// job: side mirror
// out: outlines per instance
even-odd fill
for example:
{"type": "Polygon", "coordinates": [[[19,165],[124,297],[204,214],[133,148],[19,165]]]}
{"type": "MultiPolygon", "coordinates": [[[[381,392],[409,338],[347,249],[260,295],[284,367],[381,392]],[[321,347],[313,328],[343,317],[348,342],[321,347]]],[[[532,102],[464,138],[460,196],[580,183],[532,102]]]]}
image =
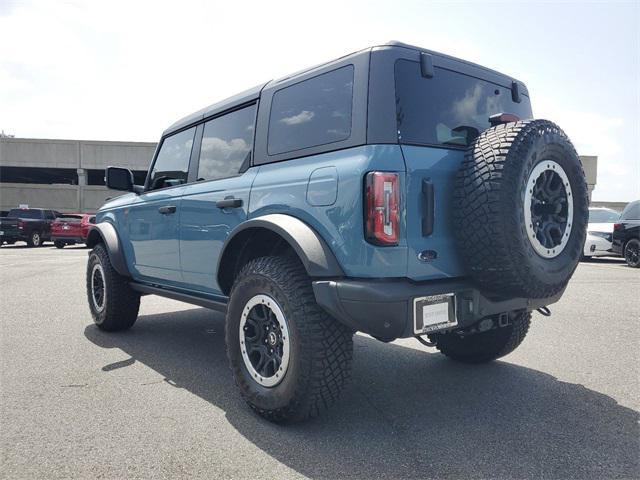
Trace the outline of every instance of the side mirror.
{"type": "Polygon", "coordinates": [[[115,167],[107,167],[105,174],[105,180],[106,186],[110,189],[124,191],[134,191],[134,177],[131,170],[125,168],[115,167]]]}

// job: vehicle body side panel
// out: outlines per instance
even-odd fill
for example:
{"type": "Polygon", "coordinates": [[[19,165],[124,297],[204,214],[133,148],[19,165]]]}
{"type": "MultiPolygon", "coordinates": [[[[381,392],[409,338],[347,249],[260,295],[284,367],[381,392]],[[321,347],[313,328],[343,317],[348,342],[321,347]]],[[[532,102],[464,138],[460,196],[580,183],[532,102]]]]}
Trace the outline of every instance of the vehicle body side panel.
{"type": "MultiPolygon", "coordinates": [[[[363,215],[363,185],[365,173],[376,170],[400,172],[400,186],[404,185],[404,163],[399,145],[368,145],[286,161],[262,165],[253,185],[249,208],[249,218],[274,213],[282,213],[298,218],[312,227],[327,243],[347,276],[354,277],[402,277],[406,275],[406,242],[402,233],[399,245],[394,247],[379,247],[366,242],[364,234],[363,215]],[[308,185],[314,171],[324,167],[333,167],[337,170],[338,183],[336,201],[330,205],[310,205],[307,200],[308,185]]],[[[406,231],[405,213],[401,217],[401,231],[406,231]]],[[[401,195],[401,204],[405,206],[405,197],[401,195]]]]}

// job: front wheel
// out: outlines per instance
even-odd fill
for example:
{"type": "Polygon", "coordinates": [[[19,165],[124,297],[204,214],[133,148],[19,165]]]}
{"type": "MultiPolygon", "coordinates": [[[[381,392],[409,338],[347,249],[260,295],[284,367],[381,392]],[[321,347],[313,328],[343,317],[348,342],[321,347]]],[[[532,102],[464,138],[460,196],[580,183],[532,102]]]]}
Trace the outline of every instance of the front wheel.
{"type": "Polygon", "coordinates": [[[531,312],[520,312],[511,316],[508,325],[483,332],[465,335],[454,332],[429,335],[429,339],[436,344],[437,349],[446,356],[459,362],[476,364],[488,362],[504,356],[512,352],[522,343],[529,329],[531,317],[531,312]]]}
{"type": "Polygon", "coordinates": [[[139,309],[140,295],[129,286],[127,278],[117,273],[110,261],[108,253],[103,244],[97,244],[90,254],[87,268],[86,287],[89,306],[95,324],[101,329],[107,331],[117,331],[129,329],[136,321],[139,309]]]}
{"type": "Polygon", "coordinates": [[[624,257],[627,264],[631,267],[636,268],[640,268],[640,240],[636,239],[632,239],[626,243],[624,253],[624,257]]]}
{"type": "Polygon", "coordinates": [[[242,396],[252,409],[267,419],[276,422],[297,421],[316,416],[334,402],[350,376],[353,346],[352,341],[353,332],[328,315],[315,301],[310,279],[296,257],[262,257],[249,262],[238,275],[231,292],[226,321],[226,346],[231,369],[242,396]]]}

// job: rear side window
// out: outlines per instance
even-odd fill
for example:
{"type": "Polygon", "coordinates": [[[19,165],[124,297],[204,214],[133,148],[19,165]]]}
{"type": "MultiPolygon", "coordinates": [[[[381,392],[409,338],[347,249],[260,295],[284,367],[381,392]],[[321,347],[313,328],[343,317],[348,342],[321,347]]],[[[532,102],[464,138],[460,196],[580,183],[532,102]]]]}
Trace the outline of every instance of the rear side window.
{"type": "Polygon", "coordinates": [[[211,180],[233,176],[244,170],[250,163],[253,139],[256,109],[256,104],[205,122],[203,133],[197,177],[198,181],[211,180]]]}
{"type": "Polygon", "coordinates": [[[522,95],[520,103],[513,102],[511,95],[511,89],[486,81],[448,70],[436,67],[432,79],[421,76],[420,63],[408,60],[398,60],[395,65],[395,76],[398,134],[400,142],[407,144],[465,147],[472,143],[480,133],[490,127],[489,116],[499,113],[508,113],[517,115],[521,119],[528,119],[532,117],[529,99],[522,95]]]}
{"type": "Polygon", "coordinates": [[[354,67],[349,65],[295,84],[278,91],[274,94],[271,107],[268,136],[268,154],[273,155],[346,140],[351,134],[354,67]]]}
{"type": "Polygon", "coordinates": [[[640,220],[640,201],[636,201],[627,205],[623,211],[621,217],[622,220],[640,220]]]}
{"type": "Polygon", "coordinates": [[[179,185],[186,183],[188,174],[189,163],[195,132],[195,127],[189,129],[165,138],[158,154],[151,173],[149,188],[152,190],[179,185]]]}

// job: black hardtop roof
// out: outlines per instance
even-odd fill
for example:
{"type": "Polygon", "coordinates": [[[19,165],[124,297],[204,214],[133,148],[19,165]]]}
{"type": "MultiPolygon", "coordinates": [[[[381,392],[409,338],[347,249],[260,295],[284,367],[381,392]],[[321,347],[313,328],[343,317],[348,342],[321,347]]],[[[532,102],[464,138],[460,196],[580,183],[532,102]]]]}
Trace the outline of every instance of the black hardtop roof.
{"type": "MultiPolygon", "coordinates": [[[[280,78],[263,83],[230,97],[215,103],[184,117],[174,123],[163,132],[163,136],[167,135],[216,114],[258,99],[263,89],[268,86],[271,86],[307,73],[317,69],[323,68],[331,64],[349,57],[371,53],[372,50],[382,48],[400,48],[413,50],[426,53],[463,64],[478,69],[482,70],[494,76],[498,76],[510,79],[513,78],[506,75],[478,64],[445,54],[397,41],[389,41],[387,43],[366,48],[332,60],[294,73],[280,78]]],[[[526,88],[522,82],[518,82],[523,86],[523,94],[528,95],[526,88]]]]}

